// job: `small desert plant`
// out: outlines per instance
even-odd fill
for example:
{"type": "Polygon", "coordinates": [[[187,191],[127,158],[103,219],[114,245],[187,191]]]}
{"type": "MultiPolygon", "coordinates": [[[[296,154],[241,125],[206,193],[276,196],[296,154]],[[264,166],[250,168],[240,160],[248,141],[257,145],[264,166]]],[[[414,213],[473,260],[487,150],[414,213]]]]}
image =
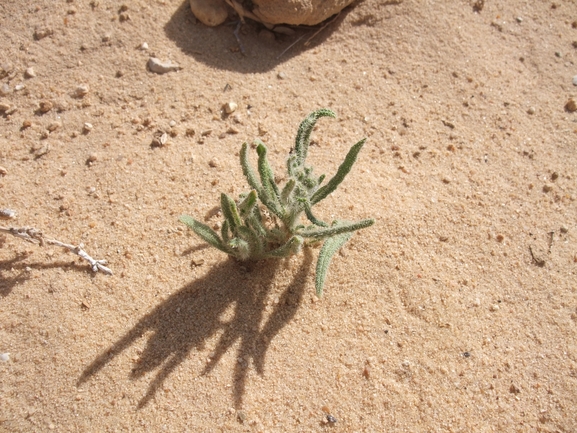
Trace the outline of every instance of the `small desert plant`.
{"type": "Polygon", "coordinates": [[[313,177],[313,168],[305,165],[311,133],[318,119],[323,116],[335,117],[335,113],[328,109],[321,109],[312,113],[301,123],[297,133],[295,148],[291,150],[287,163],[287,180],[282,190],[277,184],[271,167],[267,159],[267,148],[260,140],[256,141],[256,149],[258,156],[258,177],[248,161],[248,143],[243,144],[240,153],[240,160],[243,172],[252,190],[240,196],[240,200],[236,202],[226,194],[221,194],[221,208],[224,219],[221,230],[220,236],[208,226],[186,215],[181,216],[180,221],[186,224],[199,236],[211,245],[241,261],[255,261],[260,259],[285,257],[299,252],[305,242],[309,243],[324,242],[317,261],[315,282],[317,295],[321,296],[330,261],[335,252],[351,237],[354,231],[370,226],[375,222],[372,218],[356,222],[336,221],[328,224],[316,218],[312,212],[312,207],[333,192],[350,171],[366,139],[362,139],[351,148],[334,176],[325,184],[321,186],[325,176],[313,177]],[[303,225],[300,218],[303,212],[311,224],[303,225]]]}

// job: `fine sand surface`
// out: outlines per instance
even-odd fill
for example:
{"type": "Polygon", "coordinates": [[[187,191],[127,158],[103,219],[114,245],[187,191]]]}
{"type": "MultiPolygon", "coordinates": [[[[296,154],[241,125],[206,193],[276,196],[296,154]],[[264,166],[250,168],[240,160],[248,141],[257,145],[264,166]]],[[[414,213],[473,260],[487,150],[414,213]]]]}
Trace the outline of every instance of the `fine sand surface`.
{"type": "Polygon", "coordinates": [[[0,2],[0,104],[0,209],[14,209],[18,217],[0,222],[5,227],[37,227],[45,236],[84,247],[95,259],[107,259],[114,276],[92,272],[87,262],[59,247],[33,245],[8,234],[0,235],[0,402],[0,432],[577,432],[577,114],[567,102],[577,98],[577,8],[574,1],[486,1],[366,0],[346,10],[325,27],[297,28],[293,35],[275,34],[250,21],[238,33],[246,55],[242,54],[234,34],[235,22],[211,29],[196,21],[185,0],[162,0],[108,0],[25,0],[0,2]],[[354,168],[338,190],[314,210],[321,220],[376,218],[375,225],[359,232],[332,261],[322,300],[314,295],[314,269],[319,249],[309,249],[287,260],[258,262],[250,271],[205,244],[177,220],[184,212],[214,226],[221,191],[235,196],[248,189],[238,161],[240,145],[258,138],[266,143],[274,169],[281,174],[299,123],[307,114],[323,106],[333,109],[339,118],[318,120],[308,160],[319,174],[333,175],[350,146],[365,136],[369,138],[354,168]],[[151,56],[182,68],[159,76],[146,67],[151,56]],[[227,101],[239,106],[230,116],[222,111],[227,101]],[[165,146],[150,145],[165,133],[165,146]]]}

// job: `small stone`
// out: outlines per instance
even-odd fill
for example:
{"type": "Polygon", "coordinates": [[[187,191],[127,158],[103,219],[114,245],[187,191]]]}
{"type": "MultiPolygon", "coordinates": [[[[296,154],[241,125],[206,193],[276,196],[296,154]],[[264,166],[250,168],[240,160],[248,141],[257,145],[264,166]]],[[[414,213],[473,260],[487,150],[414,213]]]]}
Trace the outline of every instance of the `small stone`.
{"type": "Polygon", "coordinates": [[[101,39],[102,42],[107,43],[111,41],[111,36],[110,34],[106,34],[102,36],[101,39]]]}
{"type": "Polygon", "coordinates": [[[219,164],[217,159],[216,158],[212,158],[209,162],[209,166],[213,168],[219,167],[218,166],[219,164]]]}
{"type": "Polygon", "coordinates": [[[97,161],[98,159],[98,155],[95,153],[93,153],[89,155],[87,159],[87,164],[91,164],[97,161]]]}
{"type": "Polygon", "coordinates": [[[32,121],[28,119],[27,119],[23,121],[22,125],[22,129],[26,129],[32,126],[32,121]]]}
{"type": "Polygon", "coordinates": [[[281,72],[278,73],[277,76],[278,79],[284,80],[288,78],[286,73],[281,71],[281,72]]]}
{"type": "Polygon", "coordinates": [[[5,112],[9,111],[11,107],[10,104],[4,102],[0,102],[0,112],[5,112]]]}
{"type": "Polygon", "coordinates": [[[162,147],[167,143],[168,139],[168,134],[162,130],[158,130],[153,137],[151,144],[151,147],[162,147]]]}
{"type": "Polygon", "coordinates": [[[565,105],[565,110],[569,112],[573,112],[577,111],[577,104],[574,99],[569,99],[567,103],[565,105]]]}
{"type": "Polygon", "coordinates": [[[173,71],[177,71],[183,69],[179,65],[174,63],[168,62],[161,62],[158,58],[150,57],[147,65],[150,71],[159,74],[164,74],[173,71]]]}
{"type": "Polygon", "coordinates": [[[228,128],[226,132],[229,134],[238,134],[240,131],[236,128],[232,126],[228,128]]]}
{"type": "Polygon", "coordinates": [[[10,359],[10,353],[0,353],[0,361],[3,362],[8,362],[10,359]]]}
{"type": "Polygon", "coordinates": [[[22,83],[17,84],[14,88],[14,91],[19,91],[23,90],[26,86],[22,83]]]}
{"type": "Polygon", "coordinates": [[[203,137],[211,135],[211,133],[214,131],[211,129],[207,129],[209,130],[205,130],[201,132],[201,136],[203,136],[203,137]]]}
{"type": "Polygon", "coordinates": [[[217,26],[225,22],[228,17],[228,11],[226,3],[221,0],[216,1],[196,0],[189,0],[190,7],[195,17],[204,24],[208,26],[217,26]]]}
{"type": "Polygon", "coordinates": [[[5,96],[11,93],[11,89],[9,85],[5,83],[0,87],[0,96],[5,96]]]}
{"type": "Polygon", "coordinates": [[[519,16],[515,18],[517,19],[516,20],[518,23],[522,23],[523,19],[523,18],[519,16]]]}
{"type": "Polygon", "coordinates": [[[82,84],[77,87],[74,92],[74,96],[78,98],[82,98],[88,94],[89,90],[90,90],[88,85],[86,84],[82,84]]]}
{"type": "Polygon", "coordinates": [[[510,394],[511,393],[518,394],[520,393],[520,389],[516,386],[513,384],[512,383],[509,389],[510,394]]]}
{"type": "Polygon", "coordinates": [[[39,108],[40,112],[45,113],[49,112],[53,107],[53,103],[50,101],[41,101],[39,105],[39,108]]]}
{"type": "Polygon", "coordinates": [[[172,120],[169,122],[169,126],[171,127],[175,127],[177,123],[175,122],[177,121],[172,120]]]}
{"type": "Polygon", "coordinates": [[[186,131],[185,135],[188,137],[193,137],[195,134],[195,130],[192,128],[187,128],[186,131]]]}
{"type": "Polygon", "coordinates": [[[140,45],[139,49],[143,51],[145,51],[149,49],[149,45],[145,42],[144,42],[140,45]]]}
{"type": "Polygon", "coordinates": [[[24,75],[25,78],[30,79],[36,77],[36,73],[33,67],[30,67],[25,70],[24,75]]]}
{"type": "Polygon", "coordinates": [[[500,234],[496,236],[497,243],[498,242],[500,243],[503,242],[504,238],[504,236],[500,234]]]}
{"type": "Polygon", "coordinates": [[[527,112],[529,115],[533,115],[536,111],[534,107],[530,107],[527,111],[527,112]]]}
{"type": "Polygon", "coordinates": [[[33,35],[34,39],[38,41],[52,35],[55,32],[50,28],[46,27],[44,28],[36,29],[33,35]]]}
{"type": "Polygon", "coordinates": [[[121,22],[125,22],[130,20],[130,15],[126,12],[121,12],[119,15],[119,21],[121,22]]]}
{"type": "Polygon", "coordinates": [[[292,36],[295,34],[295,30],[292,29],[292,28],[280,25],[281,26],[275,26],[272,30],[276,33],[283,34],[288,36],[292,36]]]}
{"type": "Polygon", "coordinates": [[[548,183],[544,185],[542,189],[545,193],[551,192],[553,189],[553,185],[548,183]]]}
{"type": "Polygon", "coordinates": [[[234,112],[238,107],[238,106],[235,102],[231,101],[224,104],[224,109],[227,114],[230,114],[234,112]]]}
{"type": "Polygon", "coordinates": [[[61,123],[59,122],[53,122],[49,124],[47,128],[48,131],[53,132],[60,128],[61,127],[61,123]]]}
{"type": "Polygon", "coordinates": [[[473,303],[473,304],[475,307],[479,307],[481,304],[481,300],[478,298],[476,298],[473,303]]]}
{"type": "Polygon", "coordinates": [[[490,306],[490,311],[495,312],[499,310],[500,308],[498,304],[494,304],[490,306]]]}
{"type": "Polygon", "coordinates": [[[93,130],[93,125],[91,123],[85,122],[83,126],[83,132],[86,134],[93,130]]]}
{"type": "Polygon", "coordinates": [[[556,53],[555,51],[555,56],[559,58],[560,58],[562,57],[562,53],[558,51],[556,53]]]}
{"type": "Polygon", "coordinates": [[[5,176],[8,172],[6,168],[2,166],[0,166],[0,176],[5,176]]]}
{"type": "Polygon", "coordinates": [[[568,233],[569,229],[566,225],[561,225],[560,229],[561,233],[565,234],[568,233]]]}
{"type": "Polygon", "coordinates": [[[577,75],[575,75],[572,79],[572,84],[575,86],[577,86],[577,75]]]}
{"type": "Polygon", "coordinates": [[[12,219],[16,217],[16,212],[10,209],[0,209],[0,219],[12,219]]]}

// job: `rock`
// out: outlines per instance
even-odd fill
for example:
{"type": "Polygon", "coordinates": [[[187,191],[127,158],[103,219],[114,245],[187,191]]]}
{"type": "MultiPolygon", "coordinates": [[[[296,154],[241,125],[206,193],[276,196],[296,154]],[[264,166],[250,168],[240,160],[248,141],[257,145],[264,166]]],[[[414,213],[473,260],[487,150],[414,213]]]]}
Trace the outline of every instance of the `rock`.
{"type": "Polygon", "coordinates": [[[40,28],[35,30],[33,35],[34,39],[38,41],[52,35],[54,32],[51,28],[45,27],[47,28],[40,28]]]}
{"type": "Polygon", "coordinates": [[[82,98],[88,94],[89,90],[90,90],[88,85],[86,84],[82,84],[77,87],[74,92],[74,96],[78,98],[82,98]]]}
{"type": "MultiPolygon", "coordinates": [[[[251,0],[251,10],[244,9],[241,4],[237,0],[235,10],[242,13],[247,17],[271,25],[281,24],[300,25],[315,25],[323,21],[342,10],[342,9],[351,4],[354,0],[295,0],[291,1],[281,0],[251,0]]],[[[230,4],[234,0],[226,0],[230,4]]]]}
{"type": "Polygon", "coordinates": [[[572,84],[575,86],[577,86],[577,75],[575,75],[572,80],[572,84]]]}
{"type": "Polygon", "coordinates": [[[39,109],[41,113],[46,113],[50,111],[53,107],[53,103],[50,101],[41,101],[39,105],[39,109]]]}
{"type": "Polygon", "coordinates": [[[178,64],[174,64],[170,62],[164,62],[166,63],[161,62],[158,58],[151,57],[148,62],[148,67],[150,71],[159,74],[164,74],[173,71],[177,71],[181,69],[181,68],[178,64]]]}
{"type": "Polygon", "coordinates": [[[189,2],[192,11],[196,18],[204,24],[208,26],[217,26],[223,23],[227,19],[229,10],[224,0],[190,0],[189,2]]]}
{"type": "Polygon", "coordinates": [[[573,112],[577,111],[577,104],[575,100],[573,99],[569,99],[567,103],[565,105],[565,110],[569,112],[573,112]]]}
{"type": "Polygon", "coordinates": [[[234,112],[238,107],[238,105],[234,102],[232,101],[225,104],[224,105],[224,109],[227,114],[230,114],[234,112]]]}
{"type": "Polygon", "coordinates": [[[5,112],[9,111],[11,107],[10,104],[4,102],[0,102],[0,112],[5,112]]]}

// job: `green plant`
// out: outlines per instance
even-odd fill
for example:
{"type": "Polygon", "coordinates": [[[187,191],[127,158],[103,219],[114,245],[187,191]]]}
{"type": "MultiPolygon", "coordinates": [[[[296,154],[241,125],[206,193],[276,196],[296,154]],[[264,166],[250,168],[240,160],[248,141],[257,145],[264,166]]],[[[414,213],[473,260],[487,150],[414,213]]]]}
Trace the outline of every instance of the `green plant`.
{"type": "Polygon", "coordinates": [[[191,228],[197,235],[216,248],[242,261],[252,261],[269,258],[277,258],[297,254],[305,243],[323,242],[317,262],[315,283],[317,295],[321,296],[331,258],[350,238],[354,231],[371,226],[375,220],[367,219],[356,222],[333,221],[330,225],[316,218],[312,212],[312,207],[334,191],[350,171],[366,139],[360,141],[352,146],[336,173],[327,183],[321,186],[325,176],[313,177],[313,168],[305,165],[311,133],[318,119],[323,116],[336,117],[334,112],[328,109],[319,109],[305,118],[299,127],[296,138],[295,148],[291,151],[287,161],[287,181],[282,190],[277,184],[271,167],[267,159],[267,148],[260,140],[256,140],[258,159],[258,177],[248,161],[248,146],[246,142],[241,147],[240,160],[243,172],[251,188],[249,193],[241,194],[239,203],[223,193],[221,197],[221,208],[224,219],[219,236],[212,228],[184,214],[179,220],[191,228]],[[302,225],[301,218],[303,211],[311,225],[302,225]]]}

